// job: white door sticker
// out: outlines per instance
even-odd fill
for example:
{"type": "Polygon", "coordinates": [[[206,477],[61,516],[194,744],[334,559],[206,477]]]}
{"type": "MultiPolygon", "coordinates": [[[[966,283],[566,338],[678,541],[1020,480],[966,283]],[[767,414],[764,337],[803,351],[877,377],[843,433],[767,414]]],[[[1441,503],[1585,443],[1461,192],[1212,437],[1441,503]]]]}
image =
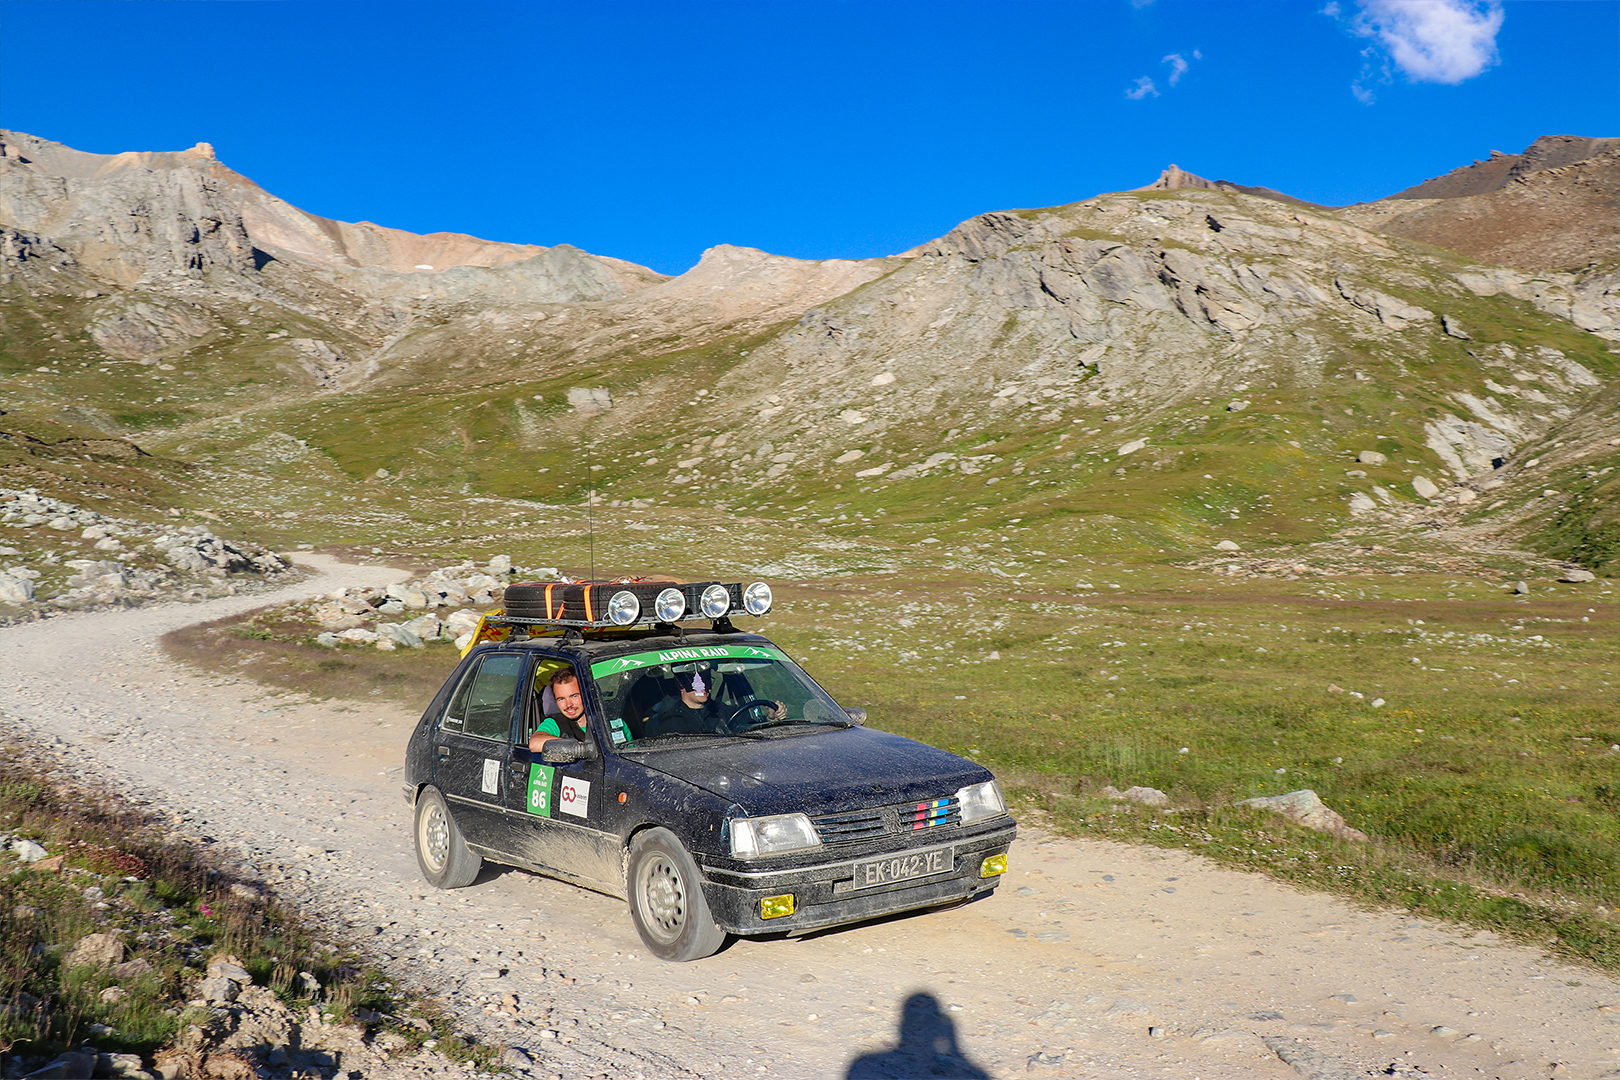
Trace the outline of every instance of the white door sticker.
{"type": "Polygon", "coordinates": [[[562,779],[557,801],[562,812],[586,818],[590,786],[589,781],[571,777],[566,777],[562,779]]]}
{"type": "Polygon", "coordinates": [[[500,760],[486,758],[483,763],[482,791],[491,795],[499,794],[500,766],[500,760]]]}

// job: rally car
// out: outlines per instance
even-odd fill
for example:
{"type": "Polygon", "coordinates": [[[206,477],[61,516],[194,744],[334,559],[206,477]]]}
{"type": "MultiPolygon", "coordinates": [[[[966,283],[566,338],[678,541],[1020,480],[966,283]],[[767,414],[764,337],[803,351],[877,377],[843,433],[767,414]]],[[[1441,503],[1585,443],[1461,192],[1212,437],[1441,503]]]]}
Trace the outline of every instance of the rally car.
{"type": "Polygon", "coordinates": [[[501,610],[487,615],[460,662],[423,714],[407,745],[404,796],[415,810],[414,842],[422,875],[436,887],[470,885],[486,860],[531,870],[628,900],[633,922],[650,952],[668,960],[694,960],[714,953],[730,935],[794,933],[967,900],[996,888],[1017,829],[991,772],[957,755],[864,726],[864,710],[842,707],[784,652],[763,636],[737,630],[731,616],[767,613],[773,600],[768,585],[618,583],[510,585],[501,610]],[[553,688],[559,671],[574,675],[584,712],[572,720],[557,705],[553,688]],[[529,739],[537,732],[560,735],[532,752],[529,739]]]}

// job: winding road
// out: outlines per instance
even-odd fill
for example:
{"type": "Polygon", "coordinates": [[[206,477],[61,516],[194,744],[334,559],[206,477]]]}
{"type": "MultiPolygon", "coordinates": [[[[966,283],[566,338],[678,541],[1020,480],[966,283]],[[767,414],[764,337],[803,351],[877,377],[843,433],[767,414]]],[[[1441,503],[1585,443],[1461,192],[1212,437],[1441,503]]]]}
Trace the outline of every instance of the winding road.
{"type": "Polygon", "coordinates": [[[535,1076],[776,1077],[1042,1076],[1116,1080],[1341,1080],[1372,1075],[1593,1080],[1620,1076],[1620,981],[1552,961],[1537,951],[1397,913],[1365,911],[1174,851],[1056,837],[1025,820],[1003,886],[986,901],[788,940],[741,940],[702,962],[674,966],[646,956],[622,902],[522,872],[489,867],[469,889],[439,893],[421,881],[411,848],[409,812],[398,791],[403,746],[416,715],[367,700],[319,702],[188,671],[162,658],[156,642],[167,630],[275,603],[404,577],[401,572],[303,555],[307,580],[274,593],[57,618],[0,629],[0,725],[51,746],[80,772],[107,779],[172,813],[181,831],[219,843],[311,916],[362,942],[391,974],[442,997],[470,1032],[526,1051],[535,1076]]]}

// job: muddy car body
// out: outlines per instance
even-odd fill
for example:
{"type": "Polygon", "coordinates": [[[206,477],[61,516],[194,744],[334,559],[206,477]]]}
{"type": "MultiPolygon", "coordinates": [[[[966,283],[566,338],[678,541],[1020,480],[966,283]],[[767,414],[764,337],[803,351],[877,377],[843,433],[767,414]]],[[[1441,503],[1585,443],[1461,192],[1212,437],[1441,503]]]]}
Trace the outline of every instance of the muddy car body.
{"type": "Polygon", "coordinates": [[[723,616],[707,631],[684,630],[669,623],[604,631],[534,627],[470,649],[419,720],[407,747],[404,794],[415,810],[418,858],[425,877],[443,888],[471,883],[483,859],[534,871],[628,900],[638,930],[651,951],[668,959],[693,959],[714,952],[729,934],[795,933],[969,899],[995,889],[1016,831],[990,771],[957,755],[863,726],[861,710],[845,710],[764,636],[735,631],[723,616]],[[713,691],[715,731],[670,731],[660,728],[675,681],[705,674],[713,691]],[[528,740],[548,710],[547,686],[559,670],[573,673],[583,694],[585,715],[536,754],[528,740]]]}

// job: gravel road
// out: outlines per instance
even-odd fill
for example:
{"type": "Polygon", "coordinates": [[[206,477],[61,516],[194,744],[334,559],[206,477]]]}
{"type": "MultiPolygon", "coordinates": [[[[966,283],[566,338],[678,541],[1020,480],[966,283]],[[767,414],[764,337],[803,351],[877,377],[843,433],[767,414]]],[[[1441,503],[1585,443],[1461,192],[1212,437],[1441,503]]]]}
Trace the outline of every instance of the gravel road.
{"type": "Polygon", "coordinates": [[[364,943],[393,975],[443,997],[471,1032],[525,1052],[531,1076],[742,1077],[1050,1076],[1120,1080],[1340,1080],[1371,1075],[1503,1078],[1620,1077],[1620,981],[1554,962],[1535,951],[1395,913],[1362,911],[1178,852],[1058,838],[1025,821],[1005,882],[993,897],[963,907],[788,940],[740,941],[705,961],[673,966],[646,956],[622,902],[518,871],[488,868],[471,888],[446,893],[425,886],[413,861],[408,810],[399,792],[403,745],[416,715],[367,701],[311,702],[251,684],[195,675],[159,655],[158,636],[183,625],[350,586],[402,579],[399,572],[303,556],[312,578],[276,593],[58,618],[0,629],[0,724],[50,744],[85,773],[111,779],[175,814],[183,829],[223,845],[311,916],[364,943]]]}

